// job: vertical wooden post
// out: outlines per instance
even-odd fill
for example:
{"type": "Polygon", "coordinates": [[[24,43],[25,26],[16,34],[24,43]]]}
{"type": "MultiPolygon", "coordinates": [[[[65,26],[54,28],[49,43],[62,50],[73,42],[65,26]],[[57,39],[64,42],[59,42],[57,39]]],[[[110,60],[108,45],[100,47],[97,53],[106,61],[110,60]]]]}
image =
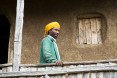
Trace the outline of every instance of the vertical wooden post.
{"type": "Polygon", "coordinates": [[[14,44],[14,53],[13,66],[13,70],[14,72],[19,71],[20,61],[21,54],[22,40],[22,32],[23,26],[23,22],[24,12],[23,14],[24,10],[24,0],[17,0],[17,4],[16,17],[16,22],[15,31],[14,44]]]}

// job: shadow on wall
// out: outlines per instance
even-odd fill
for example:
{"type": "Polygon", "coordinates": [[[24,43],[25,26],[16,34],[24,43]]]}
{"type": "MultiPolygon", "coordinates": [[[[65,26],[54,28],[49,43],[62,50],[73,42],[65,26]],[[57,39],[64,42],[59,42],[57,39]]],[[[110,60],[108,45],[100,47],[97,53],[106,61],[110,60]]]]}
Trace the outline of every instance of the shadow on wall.
{"type": "Polygon", "coordinates": [[[0,15],[0,37],[1,35],[0,40],[0,64],[3,64],[8,62],[8,48],[9,42],[10,28],[10,23],[6,16],[4,15],[0,15]]]}

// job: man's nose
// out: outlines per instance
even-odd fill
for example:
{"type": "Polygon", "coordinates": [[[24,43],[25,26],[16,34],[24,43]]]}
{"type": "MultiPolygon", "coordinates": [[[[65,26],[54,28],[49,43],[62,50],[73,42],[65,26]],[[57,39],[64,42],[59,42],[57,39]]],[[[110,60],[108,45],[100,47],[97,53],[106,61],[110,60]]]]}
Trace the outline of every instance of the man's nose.
{"type": "Polygon", "coordinates": [[[59,31],[57,31],[57,34],[59,34],[59,31]]]}

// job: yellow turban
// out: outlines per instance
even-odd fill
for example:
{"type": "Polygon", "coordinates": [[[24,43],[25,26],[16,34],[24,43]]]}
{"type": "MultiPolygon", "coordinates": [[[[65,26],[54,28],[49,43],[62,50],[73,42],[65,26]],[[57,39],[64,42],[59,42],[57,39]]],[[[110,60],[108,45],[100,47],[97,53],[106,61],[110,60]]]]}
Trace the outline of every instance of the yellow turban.
{"type": "Polygon", "coordinates": [[[56,28],[60,29],[60,24],[57,22],[52,22],[48,24],[45,26],[45,34],[47,35],[49,30],[55,27],[58,27],[56,28]]]}

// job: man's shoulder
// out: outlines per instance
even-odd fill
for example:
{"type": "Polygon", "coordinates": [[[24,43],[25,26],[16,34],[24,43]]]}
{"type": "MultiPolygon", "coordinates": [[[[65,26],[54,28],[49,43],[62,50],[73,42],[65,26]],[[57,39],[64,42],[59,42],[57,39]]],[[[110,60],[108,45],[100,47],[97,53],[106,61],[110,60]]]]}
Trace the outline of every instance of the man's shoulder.
{"type": "Polygon", "coordinates": [[[42,42],[49,41],[51,41],[51,39],[47,36],[43,38],[42,42]]]}
{"type": "Polygon", "coordinates": [[[52,44],[51,38],[50,40],[48,37],[45,37],[45,39],[44,37],[41,43],[41,44],[46,45],[44,44],[48,45],[52,44]]]}

